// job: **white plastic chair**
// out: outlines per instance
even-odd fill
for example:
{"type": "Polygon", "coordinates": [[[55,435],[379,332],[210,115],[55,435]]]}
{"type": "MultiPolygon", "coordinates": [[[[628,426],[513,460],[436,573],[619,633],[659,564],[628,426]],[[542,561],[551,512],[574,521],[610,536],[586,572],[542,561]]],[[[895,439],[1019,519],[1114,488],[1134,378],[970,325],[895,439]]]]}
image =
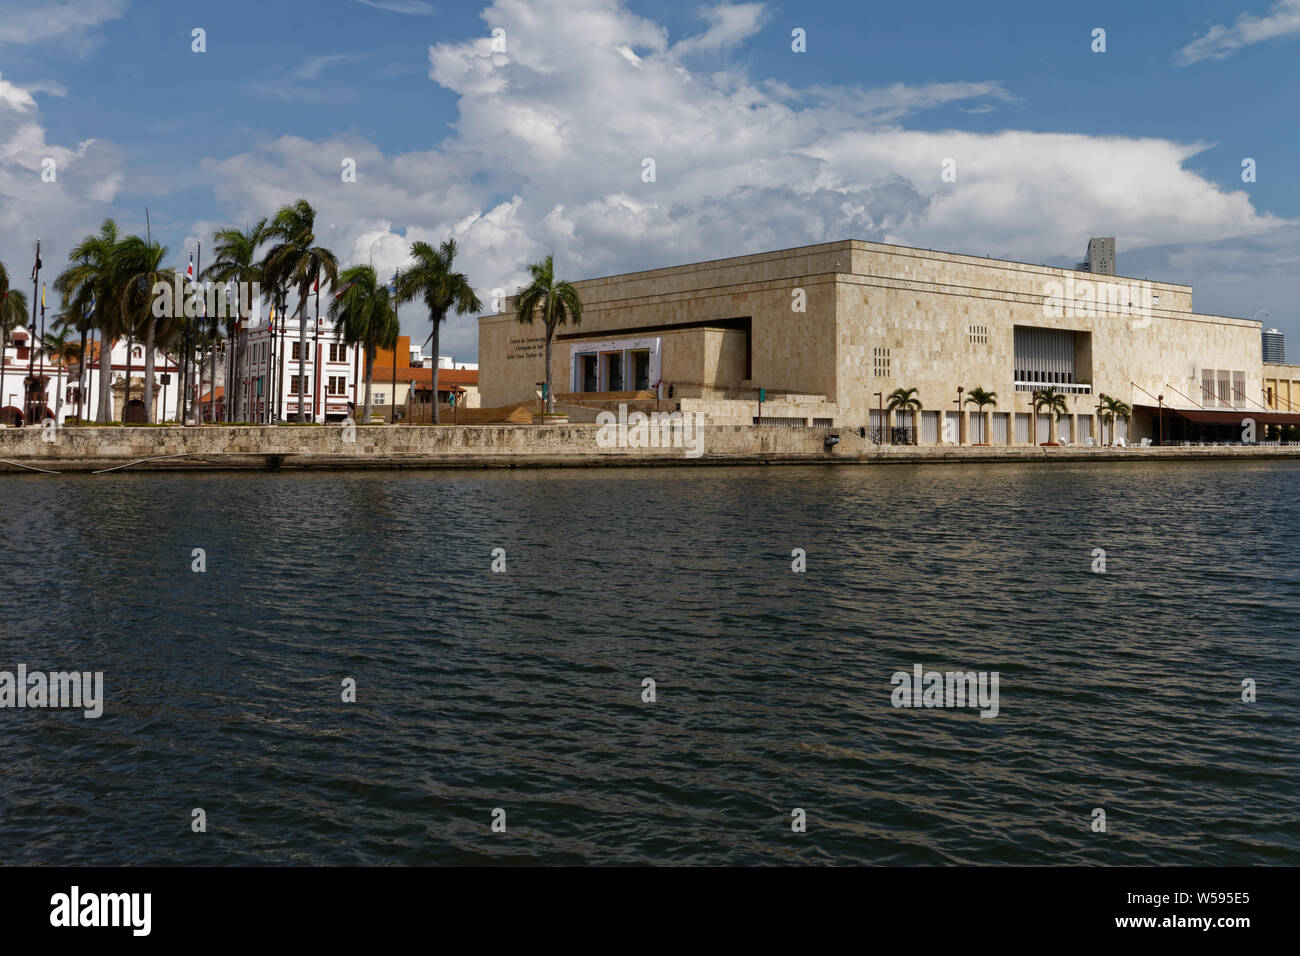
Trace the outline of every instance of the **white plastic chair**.
{"type": "Polygon", "coordinates": [[[1124,438],[1122,437],[1116,437],[1114,441],[1115,447],[1126,448],[1128,447],[1124,438]]]}

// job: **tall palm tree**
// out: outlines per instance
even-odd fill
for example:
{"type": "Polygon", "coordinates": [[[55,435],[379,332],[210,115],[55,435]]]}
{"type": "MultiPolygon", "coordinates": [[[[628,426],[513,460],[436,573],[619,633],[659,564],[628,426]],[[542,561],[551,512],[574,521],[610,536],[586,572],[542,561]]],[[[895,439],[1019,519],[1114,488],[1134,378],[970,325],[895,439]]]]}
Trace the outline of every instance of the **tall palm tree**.
{"type": "MultiPolygon", "coordinates": [[[[166,247],[133,234],[120,242],[117,251],[117,269],[121,307],[127,324],[133,334],[139,331],[143,335],[145,356],[145,375],[143,399],[147,419],[153,422],[155,357],[158,337],[169,338],[179,321],[174,306],[167,315],[156,315],[153,291],[157,283],[173,286],[175,273],[161,265],[169,252],[166,247]]],[[[130,349],[128,349],[128,389],[124,398],[124,405],[130,399],[129,385],[130,349]]]]}
{"type": "Polygon", "coordinates": [[[71,336],[77,329],[76,316],[63,312],[58,315],[51,330],[44,335],[41,344],[41,351],[52,361],[56,388],[54,418],[56,422],[60,420],[63,391],[66,386],[66,381],[60,386],[61,372],[66,370],[72,364],[80,362],[80,343],[71,336]]]}
{"type": "Polygon", "coordinates": [[[432,423],[440,424],[438,400],[438,362],[440,327],[453,310],[459,314],[480,311],[484,307],[463,273],[453,271],[453,262],[457,253],[457,245],[454,239],[448,239],[436,250],[426,242],[418,241],[412,244],[410,254],[415,263],[397,271],[396,301],[401,304],[421,297],[427,308],[432,325],[431,337],[433,361],[432,378],[432,423]]]}
{"type": "MultiPolygon", "coordinates": [[[[237,283],[237,288],[252,288],[255,282],[259,287],[263,281],[263,264],[256,259],[258,248],[267,240],[269,222],[264,218],[244,231],[234,228],[221,229],[215,233],[215,259],[203,273],[205,278],[218,284],[237,283]]],[[[229,381],[235,394],[227,401],[228,420],[242,420],[237,414],[242,410],[236,406],[243,393],[234,380],[237,374],[238,352],[238,331],[240,319],[247,319],[245,315],[234,314],[227,317],[227,336],[231,344],[229,381]]],[[[236,293],[235,300],[237,305],[242,304],[242,296],[236,293]]]]}
{"type": "MultiPolygon", "coordinates": [[[[974,387],[966,393],[965,404],[974,404],[977,408],[977,412],[981,417],[982,426],[985,406],[997,407],[997,397],[996,392],[987,391],[980,387],[974,387]]],[[[987,439],[987,433],[983,436],[987,439]]]]}
{"type": "MultiPolygon", "coordinates": [[[[314,285],[326,280],[332,285],[337,282],[338,270],[337,258],[329,249],[315,245],[316,237],[314,232],[315,210],[304,198],[282,207],[278,209],[266,230],[264,238],[273,244],[263,260],[262,269],[266,283],[273,288],[296,287],[299,299],[296,313],[299,323],[299,388],[305,380],[305,361],[307,349],[305,314],[308,297],[314,285]]],[[[307,395],[299,393],[297,422],[305,422],[307,395]]],[[[313,416],[317,413],[313,403],[313,416]]],[[[319,368],[314,372],[319,377],[319,368]]]]}
{"type": "MultiPolygon", "coordinates": [[[[365,349],[365,395],[362,422],[369,424],[372,413],[372,377],[377,348],[396,349],[399,331],[398,318],[386,285],[380,283],[373,267],[367,265],[349,268],[339,274],[340,291],[336,292],[327,312],[335,327],[335,335],[348,345],[365,349]]],[[[436,380],[434,398],[436,407],[436,380]]]]}
{"type": "Polygon", "coordinates": [[[87,234],[68,254],[69,266],[55,280],[54,287],[60,294],[67,309],[87,316],[90,326],[98,330],[99,340],[99,396],[96,420],[101,424],[111,419],[112,342],[124,330],[116,270],[116,249],[120,240],[118,226],[112,218],[103,220],[99,234],[87,234]]]}
{"type": "MultiPolygon", "coordinates": [[[[923,408],[916,388],[905,388],[900,387],[889,393],[886,399],[887,408],[890,413],[905,412],[918,413],[923,408]]],[[[913,444],[916,444],[916,436],[914,428],[913,444]]]]}
{"type": "MultiPolygon", "coordinates": [[[[1068,407],[1065,395],[1056,391],[1052,385],[1042,389],[1035,390],[1033,394],[1033,405],[1035,414],[1043,412],[1054,417],[1056,421],[1068,414],[1068,407]]],[[[1054,443],[1054,437],[1049,427],[1048,444],[1054,443]]]]}
{"type": "Polygon", "coordinates": [[[0,262],[0,409],[5,406],[5,355],[9,342],[9,337],[16,328],[26,323],[28,315],[28,304],[24,294],[21,290],[9,288],[8,273],[0,262]]]}
{"type": "Polygon", "coordinates": [[[579,294],[571,283],[555,278],[552,252],[539,262],[527,266],[533,281],[520,294],[517,301],[516,319],[522,324],[531,324],[539,314],[546,328],[544,356],[544,387],[547,413],[554,412],[554,397],[551,382],[552,342],[557,327],[569,323],[576,326],[581,324],[582,304],[579,294]]]}
{"type": "MultiPolygon", "coordinates": [[[[1109,424],[1120,418],[1127,420],[1131,414],[1131,407],[1121,400],[1112,396],[1105,395],[1101,396],[1102,413],[1102,422],[1109,424]]],[[[1114,443],[1115,438],[1114,430],[1112,426],[1110,444],[1114,443]]]]}

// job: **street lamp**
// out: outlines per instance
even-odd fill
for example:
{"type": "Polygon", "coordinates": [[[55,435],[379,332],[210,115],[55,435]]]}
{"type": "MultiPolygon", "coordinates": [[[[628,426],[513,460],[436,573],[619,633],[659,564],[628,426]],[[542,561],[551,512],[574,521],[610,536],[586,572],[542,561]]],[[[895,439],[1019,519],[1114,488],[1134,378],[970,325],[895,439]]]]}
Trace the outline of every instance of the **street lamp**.
{"type": "Polygon", "coordinates": [[[1098,395],[1097,416],[1098,430],[1098,436],[1099,444],[1101,444],[1103,424],[1101,415],[1105,397],[1104,393],[1099,392],[1098,395]]]}
{"type": "Polygon", "coordinates": [[[873,395],[879,399],[879,427],[881,430],[881,439],[876,444],[882,444],[883,443],[885,429],[884,426],[883,401],[883,392],[878,392],[873,395]]]}
{"type": "Polygon", "coordinates": [[[1163,445],[1163,393],[1157,396],[1159,412],[1159,444],[1163,445]]]}

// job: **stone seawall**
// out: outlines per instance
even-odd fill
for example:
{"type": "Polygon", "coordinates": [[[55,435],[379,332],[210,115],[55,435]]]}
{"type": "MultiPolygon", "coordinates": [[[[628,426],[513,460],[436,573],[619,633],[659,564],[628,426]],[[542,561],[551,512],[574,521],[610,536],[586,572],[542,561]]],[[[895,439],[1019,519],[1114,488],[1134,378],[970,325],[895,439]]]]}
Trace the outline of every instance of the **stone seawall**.
{"type": "Polygon", "coordinates": [[[876,446],[853,430],[711,425],[698,428],[700,456],[691,458],[682,447],[598,447],[598,425],[572,424],[544,426],[357,426],[350,435],[342,426],[62,427],[51,435],[39,426],[0,430],[0,471],[98,472],[103,471],[250,469],[625,466],[637,465],[862,463],[1073,462],[1085,460],[1300,459],[1300,446],[1101,448],[1014,446],[876,446]],[[839,443],[827,448],[827,436],[838,436],[839,443]]]}

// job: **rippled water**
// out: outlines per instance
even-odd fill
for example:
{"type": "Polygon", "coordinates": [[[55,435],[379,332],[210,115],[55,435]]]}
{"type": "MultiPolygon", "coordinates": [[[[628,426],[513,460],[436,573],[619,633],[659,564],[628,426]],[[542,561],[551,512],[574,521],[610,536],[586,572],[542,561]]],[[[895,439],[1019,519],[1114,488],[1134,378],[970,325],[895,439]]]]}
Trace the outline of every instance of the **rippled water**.
{"type": "Polygon", "coordinates": [[[108,702],[98,721],[68,711],[0,709],[0,849],[7,864],[774,863],[1300,863],[1299,520],[1297,463],[1089,464],[375,473],[0,477],[7,586],[0,600],[0,668],[103,670],[108,702]],[[893,708],[890,675],[918,663],[929,669],[999,671],[1000,713],[990,720],[971,710],[893,708]],[[790,831],[794,807],[807,810],[808,833],[790,831]],[[207,811],[207,833],[190,832],[194,807],[207,811]],[[807,550],[807,572],[791,573],[793,548],[807,550]],[[1242,679],[1257,680],[1258,701],[1241,702],[1242,679]],[[1107,810],[1107,833],[1091,832],[1094,807],[1107,810]],[[206,549],[206,573],[191,572],[192,548],[206,549]],[[492,549],[506,549],[506,573],[491,573],[492,549]],[[506,810],[507,833],[489,831],[495,807],[506,810]],[[359,686],[355,705],[340,701],[345,677],[359,686]],[[645,677],[657,681],[657,702],[640,700],[645,677]],[[1090,571],[1097,547],[1106,549],[1107,574],[1090,571]]]}

